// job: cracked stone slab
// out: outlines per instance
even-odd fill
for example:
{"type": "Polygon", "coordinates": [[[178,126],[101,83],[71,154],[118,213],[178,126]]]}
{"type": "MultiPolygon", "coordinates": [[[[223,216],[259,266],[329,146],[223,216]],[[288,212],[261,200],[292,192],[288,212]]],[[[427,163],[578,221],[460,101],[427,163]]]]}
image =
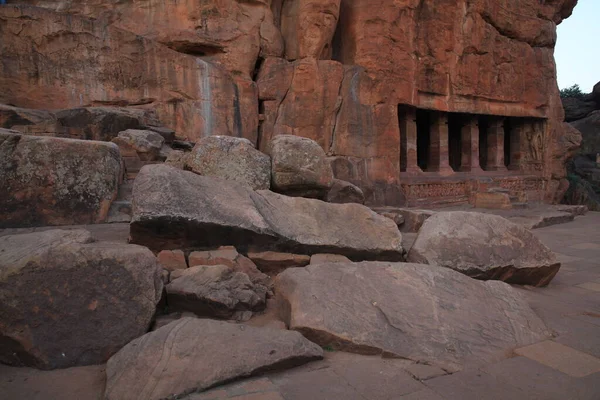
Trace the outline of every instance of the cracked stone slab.
{"type": "Polygon", "coordinates": [[[109,360],[107,366],[107,385],[105,395],[105,400],[157,400],[167,398],[176,398],[194,392],[199,392],[236,379],[257,375],[264,372],[294,367],[323,357],[323,350],[317,345],[309,341],[297,332],[254,327],[217,321],[191,318],[183,318],[160,328],[131,342],[109,360]]]}
{"type": "Polygon", "coordinates": [[[254,191],[247,185],[183,171],[164,165],[146,165],[140,172],[135,181],[133,191],[133,215],[130,227],[131,243],[146,245],[154,251],[198,247],[234,246],[241,251],[250,247],[255,251],[275,251],[309,255],[321,253],[340,254],[356,260],[403,260],[405,255],[402,245],[402,236],[397,227],[392,221],[375,213],[365,206],[357,204],[330,204],[319,200],[284,196],[266,190],[254,191]]]}
{"type": "Polygon", "coordinates": [[[0,237],[0,362],[16,366],[30,366],[42,369],[52,369],[103,363],[123,346],[146,332],[149,328],[163,289],[160,266],[152,252],[141,246],[116,243],[94,242],[90,232],[83,230],[54,230],[0,237]]]}
{"type": "Polygon", "coordinates": [[[286,270],[276,278],[275,290],[278,295],[278,307],[282,318],[291,329],[297,330],[313,342],[336,349],[364,354],[378,354],[404,358],[440,367],[448,371],[460,370],[467,362],[477,364],[489,361],[511,349],[543,340],[549,337],[550,333],[542,321],[531,309],[518,292],[503,282],[483,282],[472,279],[449,269],[426,265],[401,263],[364,262],[360,263],[330,263],[286,270]]]}

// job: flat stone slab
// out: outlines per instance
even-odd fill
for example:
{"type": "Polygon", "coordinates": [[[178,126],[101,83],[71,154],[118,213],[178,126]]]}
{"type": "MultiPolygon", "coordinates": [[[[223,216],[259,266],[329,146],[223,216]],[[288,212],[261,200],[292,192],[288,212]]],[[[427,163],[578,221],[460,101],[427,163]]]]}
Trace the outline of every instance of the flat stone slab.
{"type": "Polygon", "coordinates": [[[133,192],[133,216],[130,230],[131,242],[147,246],[156,251],[197,247],[207,248],[232,245],[239,249],[250,248],[262,251],[277,251],[310,255],[318,253],[331,253],[345,255],[353,259],[382,259],[398,261],[403,259],[404,254],[401,244],[402,237],[396,225],[390,220],[375,213],[368,208],[358,204],[330,204],[318,200],[283,196],[269,191],[253,191],[246,185],[211,177],[201,176],[164,165],[148,165],[141,170],[135,181],[133,192]]]}
{"type": "Polygon", "coordinates": [[[436,213],[423,224],[408,255],[408,262],[436,265],[453,269],[476,279],[489,280],[501,280],[509,283],[545,286],[552,280],[559,270],[561,265],[555,254],[527,229],[500,216],[484,213],[453,211],[436,213]]]}
{"type": "Polygon", "coordinates": [[[438,366],[450,371],[457,371],[467,362],[485,362],[511,349],[546,339],[550,334],[545,325],[516,290],[501,282],[483,282],[472,279],[449,269],[426,265],[399,263],[363,262],[359,263],[330,263],[286,270],[277,277],[275,286],[282,318],[290,328],[300,331],[313,342],[336,349],[365,354],[380,354],[405,358],[438,366]]]}
{"type": "Polygon", "coordinates": [[[529,358],[542,364],[562,372],[573,377],[580,378],[596,373],[600,372],[600,359],[572,348],[553,341],[546,341],[515,350],[516,354],[529,358]]]}
{"type": "Polygon", "coordinates": [[[268,371],[289,368],[322,358],[323,350],[317,345],[309,341],[297,332],[260,328],[217,321],[188,318],[183,318],[131,342],[109,360],[107,367],[107,385],[105,395],[105,400],[128,400],[132,399],[157,400],[182,396],[194,392],[202,391],[233,380],[259,374],[268,371]]]}

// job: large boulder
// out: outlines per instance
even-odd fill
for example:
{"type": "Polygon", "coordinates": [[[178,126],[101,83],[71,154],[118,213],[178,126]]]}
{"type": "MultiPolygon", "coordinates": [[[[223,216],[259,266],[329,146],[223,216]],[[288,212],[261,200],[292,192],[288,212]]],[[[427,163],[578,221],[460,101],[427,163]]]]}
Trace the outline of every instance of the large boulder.
{"type": "Polygon", "coordinates": [[[105,221],[112,201],[116,198],[122,174],[121,159],[118,147],[113,143],[30,136],[22,135],[17,132],[0,131],[0,228],[101,223],[105,221]]]}
{"type": "Polygon", "coordinates": [[[265,308],[267,288],[263,285],[253,284],[248,275],[242,272],[237,272],[233,268],[223,265],[214,265],[210,266],[196,266],[188,269],[171,272],[171,281],[166,287],[168,304],[173,310],[190,311],[201,317],[213,317],[227,319],[248,320],[252,312],[261,311],[265,308]]]}
{"type": "Polygon", "coordinates": [[[474,278],[485,280],[491,279],[500,280],[510,283],[543,286],[547,285],[557,273],[561,265],[557,260],[555,254],[527,229],[497,215],[479,213],[454,211],[456,212],[438,212],[424,222],[408,255],[408,262],[430,264],[453,269],[474,278]]]}
{"type": "Polygon", "coordinates": [[[544,340],[551,334],[517,291],[502,282],[481,282],[447,269],[425,265],[375,262],[347,263],[311,265],[305,268],[288,269],[279,275],[275,282],[280,315],[290,329],[299,331],[310,340],[322,346],[329,346],[335,349],[366,354],[378,354],[409,359],[426,364],[436,365],[450,371],[456,371],[469,364],[489,361],[511,349],[544,340]]]}
{"type": "Polygon", "coordinates": [[[333,171],[324,151],[316,142],[310,139],[292,135],[279,135],[272,140],[269,147],[269,153],[271,157],[272,173],[272,186],[273,190],[287,195],[296,196],[322,198],[326,195],[333,184],[333,171]]]}
{"type": "Polygon", "coordinates": [[[127,149],[132,149],[142,161],[153,161],[158,159],[160,152],[165,140],[159,133],[149,130],[128,129],[119,133],[117,138],[111,140],[121,147],[127,149]]]}
{"type": "Polygon", "coordinates": [[[7,364],[48,369],[103,363],[122,347],[148,330],[162,291],[161,270],[153,254],[146,248],[134,245],[93,243],[90,233],[84,230],[51,230],[35,233],[0,237],[0,361],[7,364]]]}
{"type": "Polygon", "coordinates": [[[182,395],[205,390],[223,383],[273,370],[289,368],[322,358],[323,352],[319,346],[310,342],[297,332],[254,327],[224,322],[191,318],[182,318],[142,337],[130,343],[110,359],[107,365],[107,382],[105,400],[131,400],[135,399],[154,400],[169,398],[178,398],[182,395]]]}
{"type": "Polygon", "coordinates": [[[341,204],[348,203],[353,203],[364,204],[365,200],[365,196],[362,190],[358,187],[349,182],[338,179],[333,179],[333,183],[326,197],[326,201],[330,203],[337,203],[341,204]]]}
{"type": "Polygon", "coordinates": [[[329,204],[318,200],[288,197],[267,191],[253,191],[247,186],[224,180],[202,176],[163,165],[148,165],[141,170],[134,183],[133,196],[133,214],[130,233],[132,243],[143,244],[155,250],[201,247],[209,248],[231,244],[240,250],[250,247],[258,251],[270,250],[302,254],[329,253],[339,253],[354,259],[383,259],[398,260],[402,259],[401,235],[393,222],[358,204],[329,204]]]}
{"type": "Polygon", "coordinates": [[[248,139],[224,136],[210,136],[200,140],[185,160],[186,168],[199,175],[217,177],[247,184],[255,190],[264,189],[269,189],[271,177],[270,158],[256,149],[248,139]]]}

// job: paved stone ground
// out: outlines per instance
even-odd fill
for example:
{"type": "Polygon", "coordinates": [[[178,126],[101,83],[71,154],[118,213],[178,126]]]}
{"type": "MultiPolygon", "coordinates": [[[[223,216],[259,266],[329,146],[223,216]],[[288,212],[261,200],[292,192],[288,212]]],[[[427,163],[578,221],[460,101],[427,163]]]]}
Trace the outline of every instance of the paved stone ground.
{"type": "MultiPolygon", "coordinates": [[[[572,222],[540,229],[533,231],[558,254],[564,266],[548,288],[515,287],[525,295],[531,305],[555,333],[553,339],[513,351],[513,356],[485,366],[469,367],[451,376],[436,368],[415,364],[405,360],[392,360],[335,352],[327,352],[325,360],[287,371],[229,384],[204,393],[187,396],[186,400],[305,400],[335,399],[348,400],[522,400],[600,400],[600,213],[590,213],[572,222]]],[[[59,400],[100,399],[104,375],[102,366],[47,372],[0,366],[0,398],[12,399],[59,400]]],[[[105,240],[125,240],[127,236],[127,225],[91,227],[95,234],[105,240]]],[[[415,235],[405,234],[405,240],[409,246],[415,235]]],[[[0,231],[0,235],[9,233],[0,231]]]]}

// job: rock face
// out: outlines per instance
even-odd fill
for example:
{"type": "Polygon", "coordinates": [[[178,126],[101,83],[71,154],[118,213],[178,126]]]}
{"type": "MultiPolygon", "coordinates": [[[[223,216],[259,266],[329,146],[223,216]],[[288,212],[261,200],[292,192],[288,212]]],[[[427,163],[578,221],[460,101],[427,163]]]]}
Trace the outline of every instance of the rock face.
{"type": "MultiPolygon", "coordinates": [[[[101,9],[116,11],[112,3],[104,2],[98,7],[92,7],[90,15],[96,19],[32,7],[6,5],[0,8],[0,18],[3,22],[0,32],[0,54],[10,62],[2,63],[0,70],[0,87],[5,88],[0,95],[0,102],[26,108],[55,109],[97,105],[141,106],[154,109],[164,125],[174,129],[183,137],[194,139],[214,134],[241,136],[255,142],[258,121],[256,96],[254,82],[242,77],[232,77],[228,72],[216,65],[170,48],[153,40],[147,39],[108,23],[106,19],[99,18],[101,9]],[[35,58],[25,56],[33,51],[40,56],[35,58]]],[[[88,8],[88,2],[75,3],[22,1],[52,7],[62,7],[60,11],[69,11],[69,6],[88,8]]],[[[128,17],[137,24],[143,21],[138,15],[153,10],[129,3],[128,17]]],[[[162,7],[164,2],[156,0],[152,17],[162,15],[177,26],[179,22],[163,11],[156,11],[156,7],[162,7]]],[[[156,26],[154,22],[140,25],[145,29],[156,26]]],[[[180,3],[183,11],[192,2],[180,3]]],[[[169,2],[170,8],[176,4],[169,2]]]]}
{"type": "Polygon", "coordinates": [[[376,214],[366,207],[355,204],[330,204],[317,200],[287,197],[267,191],[254,192],[248,186],[202,176],[163,165],[148,165],[143,168],[136,179],[133,191],[133,215],[130,231],[132,243],[143,244],[155,250],[195,247],[217,247],[223,245],[232,245],[238,248],[250,247],[264,251],[271,250],[304,254],[310,254],[326,252],[342,254],[355,259],[389,259],[398,260],[402,258],[401,235],[393,222],[376,214]]]}
{"type": "Polygon", "coordinates": [[[309,139],[291,135],[281,135],[273,139],[270,144],[269,153],[271,157],[272,173],[272,187],[274,191],[288,195],[306,197],[323,198],[333,185],[333,171],[322,148],[315,142],[309,139]]]}
{"type": "Polygon", "coordinates": [[[594,155],[600,153],[600,107],[595,111],[591,112],[589,115],[582,119],[572,122],[572,126],[581,132],[583,139],[580,153],[585,154],[592,154],[594,155]]]}
{"type": "Polygon", "coordinates": [[[264,309],[266,304],[266,294],[267,290],[265,286],[253,284],[247,274],[240,272],[235,272],[231,267],[221,265],[213,266],[198,266],[183,270],[171,272],[171,281],[166,287],[168,304],[173,310],[190,311],[202,317],[213,317],[227,319],[231,318],[241,320],[249,319],[253,311],[260,311],[264,309]]]}
{"type": "Polygon", "coordinates": [[[501,280],[509,283],[545,286],[554,278],[560,268],[560,264],[553,253],[538,239],[530,231],[499,216],[479,213],[478,212],[438,212],[424,222],[408,255],[408,260],[412,262],[435,265],[452,269],[477,279],[487,280],[492,279],[501,280]]]}
{"type": "Polygon", "coordinates": [[[569,97],[561,99],[564,108],[565,114],[565,121],[569,122],[576,121],[582,119],[586,117],[592,112],[598,109],[598,105],[591,96],[587,96],[583,98],[569,97]]]}
{"type": "Polygon", "coordinates": [[[147,332],[162,290],[161,269],[149,249],[134,245],[93,243],[89,232],[82,230],[51,230],[42,232],[0,237],[0,361],[12,365],[50,369],[102,363],[127,343],[147,332]]]}
{"type": "Polygon", "coordinates": [[[279,135],[293,135],[315,140],[326,152],[331,149],[336,118],[340,105],[339,91],[344,74],[344,66],[335,61],[308,58],[298,60],[292,63],[279,59],[267,59],[260,68],[257,78],[257,84],[260,100],[264,109],[264,120],[260,127],[260,149],[267,152],[271,140],[279,135]]]}
{"type": "Polygon", "coordinates": [[[223,136],[212,136],[200,140],[186,159],[186,168],[199,175],[217,177],[247,184],[254,190],[269,189],[271,176],[270,158],[254,148],[251,142],[245,139],[223,136]]]}
{"type": "Polygon", "coordinates": [[[213,134],[246,138],[264,153],[276,136],[290,134],[315,140],[332,160],[335,177],[360,187],[369,206],[412,206],[425,208],[441,204],[466,204],[476,190],[473,177],[484,177],[510,188],[513,196],[525,193],[530,201],[556,202],[567,190],[565,163],[579,138],[566,124],[556,82],[556,70],[553,55],[556,39],[556,25],[571,14],[576,0],[506,0],[501,3],[484,0],[377,0],[310,0],[236,1],[149,0],[129,1],[83,0],[79,1],[15,0],[1,8],[0,51],[4,58],[0,72],[0,102],[21,107],[47,109],[113,105],[154,111],[162,124],[175,130],[181,138],[195,141],[213,134]],[[477,130],[481,130],[481,158],[479,148],[477,130]]]}
{"type": "Polygon", "coordinates": [[[568,180],[569,186],[560,200],[567,204],[576,205],[585,205],[592,211],[600,210],[600,166],[598,165],[600,150],[600,98],[598,94],[600,87],[600,81],[594,88],[592,93],[580,97],[562,98],[566,115],[565,119],[571,122],[572,129],[581,133],[581,146],[574,157],[567,160],[568,180]]]}
{"type": "Polygon", "coordinates": [[[54,138],[28,136],[13,132],[0,132],[0,228],[54,225],[86,224],[103,222],[106,218],[111,204],[117,195],[119,183],[122,177],[121,162],[118,147],[111,143],[54,138]]]}
{"type": "Polygon", "coordinates": [[[173,398],[189,393],[202,391],[222,383],[259,374],[265,371],[289,368],[322,358],[323,352],[321,348],[305,339],[299,333],[281,330],[258,328],[215,321],[183,318],[135,340],[110,359],[107,365],[107,385],[105,395],[106,400],[128,400],[133,399],[158,400],[166,398],[173,398]],[[166,350],[169,356],[164,357],[166,350]]]}
{"type": "Polygon", "coordinates": [[[585,205],[592,211],[600,211],[600,167],[596,161],[596,157],[588,155],[578,155],[568,163],[569,177],[569,187],[563,200],[568,204],[576,205],[581,204],[585,205]]]}
{"type": "Polygon", "coordinates": [[[267,2],[247,3],[230,0],[215,2],[145,0],[143,8],[131,2],[122,2],[115,4],[109,1],[88,1],[78,2],[64,1],[26,0],[19,3],[28,3],[62,12],[67,12],[93,18],[101,18],[111,25],[157,41],[178,52],[190,55],[219,64],[232,73],[249,77],[252,73],[258,57],[281,56],[283,52],[283,43],[280,32],[274,25],[274,18],[267,2]]]}
{"type": "Polygon", "coordinates": [[[0,127],[13,129],[30,135],[51,136],[78,139],[109,141],[116,137],[119,132],[129,129],[138,129],[147,126],[151,129],[161,129],[151,125],[159,125],[159,121],[154,113],[149,110],[115,107],[90,107],[50,111],[20,108],[0,104],[0,127]]]}
{"type": "Polygon", "coordinates": [[[281,29],[285,42],[285,58],[292,60],[309,57],[316,58],[330,58],[332,54],[332,41],[338,20],[341,0],[297,0],[293,1],[283,1],[281,12],[281,29]]]}
{"type": "Polygon", "coordinates": [[[276,280],[280,313],[289,328],[301,332],[310,340],[322,346],[330,346],[336,349],[366,354],[381,354],[409,359],[455,371],[467,364],[492,360],[495,354],[545,339],[550,332],[516,291],[503,282],[480,282],[450,270],[433,266],[412,264],[364,262],[360,263],[331,263],[286,270],[276,280]]]}

